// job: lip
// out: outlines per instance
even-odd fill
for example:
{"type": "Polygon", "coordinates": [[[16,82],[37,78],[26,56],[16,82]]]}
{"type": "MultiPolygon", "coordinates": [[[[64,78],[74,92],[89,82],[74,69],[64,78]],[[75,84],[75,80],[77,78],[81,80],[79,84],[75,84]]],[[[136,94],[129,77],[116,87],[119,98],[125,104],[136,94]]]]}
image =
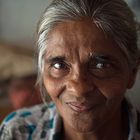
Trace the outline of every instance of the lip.
{"type": "Polygon", "coordinates": [[[80,113],[88,111],[92,108],[92,106],[88,104],[75,102],[68,102],[65,104],[67,104],[70,109],[71,109],[75,112],[80,113]]]}

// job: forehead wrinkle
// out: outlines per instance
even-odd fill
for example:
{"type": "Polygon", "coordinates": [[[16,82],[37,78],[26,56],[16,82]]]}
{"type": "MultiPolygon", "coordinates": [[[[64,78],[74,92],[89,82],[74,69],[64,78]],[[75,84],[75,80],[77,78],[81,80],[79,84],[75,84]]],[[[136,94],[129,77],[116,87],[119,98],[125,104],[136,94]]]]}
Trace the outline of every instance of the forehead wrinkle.
{"type": "Polygon", "coordinates": [[[61,56],[66,58],[66,60],[71,61],[73,61],[73,55],[74,57],[73,49],[72,47],[68,47],[66,46],[71,46],[71,45],[67,43],[67,42],[63,37],[59,35],[60,36],[56,36],[54,35],[52,40],[48,43],[48,48],[46,52],[46,58],[53,57],[59,57],[61,56]]]}
{"type": "Polygon", "coordinates": [[[100,37],[100,34],[97,36],[98,31],[96,31],[96,35],[93,34],[95,33],[91,33],[92,28],[89,28],[86,23],[82,22],[72,22],[68,23],[62,25],[63,28],[63,25],[64,25],[65,29],[64,27],[65,30],[63,30],[62,34],[64,34],[63,36],[66,38],[64,39],[68,41],[66,42],[74,43],[73,46],[79,47],[83,46],[84,47],[88,45],[88,46],[94,43],[95,41],[96,43],[97,37],[99,41],[100,37]],[[66,34],[67,35],[68,33],[69,37],[67,38],[66,34]],[[89,39],[90,37],[90,41],[89,39]]]}
{"type": "Polygon", "coordinates": [[[78,50],[77,39],[78,41],[76,34],[75,36],[73,32],[70,32],[70,28],[69,30],[65,25],[66,24],[62,24],[64,25],[64,28],[61,28],[61,26],[56,27],[50,35],[50,38],[48,42],[48,47],[46,55],[51,56],[49,55],[58,56],[63,56],[67,59],[73,62],[75,61],[75,57],[76,57],[78,52],[77,48],[78,50]]]}
{"type": "MultiPolygon", "coordinates": [[[[78,62],[82,62],[86,61],[89,57],[91,53],[103,53],[107,55],[112,53],[114,49],[118,49],[115,43],[104,35],[104,33],[96,27],[96,25],[86,22],[77,22],[79,21],[74,22],[68,21],[70,22],[62,23],[61,23],[55,27],[53,31],[51,33],[50,39],[48,44],[49,44],[48,50],[51,50],[51,55],[59,56],[63,56],[68,60],[74,63],[74,61],[78,62]],[[110,53],[108,50],[108,46],[110,50],[110,53]],[[115,47],[110,47],[113,45],[115,47]]],[[[115,57],[118,57],[116,54],[115,57]]]]}
{"type": "MultiPolygon", "coordinates": [[[[95,46],[97,38],[97,36],[96,36],[89,31],[84,28],[79,28],[79,23],[81,24],[82,22],[71,22],[69,23],[64,23],[59,25],[55,28],[55,32],[60,39],[59,43],[61,43],[63,47],[64,45],[65,51],[65,56],[68,57],[70,53],[72,56],[71,61],[74,61],[76,59],[78,61],[82,60],[81,55],[89,56],[90,53],[92,49],[93,45],[95,46]],[[88,51],[83,51],[83,48],[85,48],[85,46],[88,51]],[[89,37],[90,39],[92,35],[93,36],[92,39],[89,40],[89,37]],[[68,51],[69,53],[66,52],[68,51]],[[85,30],[87,31],[84,31],[85,30]],[[76,51],[73,51],[74,50],[76,51]]],[[[86,24],[86,26],[84,25],[86,28],[87,26],[86,24]]],[[[99,36],[98,39],[100,38],[99,36]]]]}

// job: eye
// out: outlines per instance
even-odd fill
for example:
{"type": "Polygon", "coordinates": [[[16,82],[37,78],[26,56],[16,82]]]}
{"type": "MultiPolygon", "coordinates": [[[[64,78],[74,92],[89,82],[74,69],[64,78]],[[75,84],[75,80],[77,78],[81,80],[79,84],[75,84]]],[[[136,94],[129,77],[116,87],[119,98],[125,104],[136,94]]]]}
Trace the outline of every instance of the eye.
{"type": "Polygon", "coordinates": [[[111,64],[107,63],[97,63],[96,66],[97,69],[107,68],[111,67],[111,64]]]}
{"type": "Polygon", "coordinates": [[[50,67],[50,74],[52,77],[59,78],[63,77],[67,75],[69,71],[69,67],[68,64],[67,64],[64,62],[54,62],[56,63],[52,63],[50,67]]]}
{"type": "Polygon", "coordinates": [[[58,62],[54,64],[53,63],[53,67],[56,69],[61,69],[66,67],[64,63],[60,63],[58,62]]]}
{"type": "Polygon", "coordinates": [[[116,70],[114,66],[111,62],[99,61],[92,61],[94,62],[90,63],[89,69],[91,73],[95,76],[99,78],[107,78],[113,76],[115,74],[116,70]]]}

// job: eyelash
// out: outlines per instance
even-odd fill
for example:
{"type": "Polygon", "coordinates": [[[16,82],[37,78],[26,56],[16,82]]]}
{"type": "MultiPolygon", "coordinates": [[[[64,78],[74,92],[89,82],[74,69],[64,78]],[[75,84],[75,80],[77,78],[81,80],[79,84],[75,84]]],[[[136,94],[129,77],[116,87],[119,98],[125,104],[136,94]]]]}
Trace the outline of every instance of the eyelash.
{"type": "MultiPolygon", "coordinates": [[[[56,69],[61,69],[61,67],[62,65],[62,68],[67,69],[69,67],[68,64],[67,64],[64,62],[55,62],[51,64],[51,67],[54,67],[56,69]],[[60,68],[55,67],[56,64],[60,65],[60,68]]],[[[112,63],[104,62],[96,62],[94,63],[89,67],[94,66],[96,67],[96,69],[103,69],[101,68],[97,68],[97,65],[98,66],[102,66],[100,67],[104,66],[102,67],[107,66],[104,68],[111,67],[112,66],[113,68],[113,64],[112,63]],[[100,64],[101,65],[99,65],[99,64],[100,64]]]]}
{"type": "Polygon", "coordinates": [[[68,69],[69,68],[68,64],[67,64],[64,62],[55,62],[51,64],[51,68],[52,67],[59,70],[65,68],[63,69],[68,69]],[[61,68],[56,68],[55,66],[57,63],[60,67],[61,68]]]}
{"type": "MultiPolygon", "coordinates": [[[[117,67],[111,62],[106,61],[92,60],[91,63],[90,61],[88,65],[87,63],[87,68],[88,68],[87,70],[93,75],[98,78],[105,78],[110,77],[116,73],[117,67]]],[[[71,66],[72,65],[68,64],[64,61],[55,61],[51,63],[50,64],[49,69],[51,76],[53,76],[55,78],[60,78],[65,76],[70,72],[71,66]]]]}
{"type": "Polygon", "coordinates": [[[102,67],[103,66],[103,68],[113,67],[113,64],[109,62],[103,62],[103,61],[99,61],[94,63],[92,62],[92,64],[89,66],[92,67],[95,66],[95,69],[102,69],[102,68],[99,68],[97,67],[98,65],[102,67]],[[99,64],[100,64],[100,65],[99,64]]]}

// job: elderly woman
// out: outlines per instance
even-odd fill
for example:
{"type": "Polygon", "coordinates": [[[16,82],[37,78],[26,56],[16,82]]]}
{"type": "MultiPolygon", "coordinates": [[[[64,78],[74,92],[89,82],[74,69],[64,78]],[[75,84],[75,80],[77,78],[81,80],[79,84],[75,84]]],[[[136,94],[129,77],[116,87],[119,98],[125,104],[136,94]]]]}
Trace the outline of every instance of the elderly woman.
{"type": "Polygon", "coordinates": [[[137,41],[136,24],[131,11],[123,0],[55,0],[45,11],[40,21],[38,28],[38,37],[37,41],[38,51],[38,82],[41,88],[43,98],[45,103],[27,109],[23,109],[13,113],[6,118],[1,126],[0,135],[0,140],[83,140],[140,140],[140,115],[127,100],[124,95],[127,90],[133,87],[139,64],[140,54],[137,45],[137,41]],[[49,103],[46,103],[48,95],[53,100],[49,103]]]}

